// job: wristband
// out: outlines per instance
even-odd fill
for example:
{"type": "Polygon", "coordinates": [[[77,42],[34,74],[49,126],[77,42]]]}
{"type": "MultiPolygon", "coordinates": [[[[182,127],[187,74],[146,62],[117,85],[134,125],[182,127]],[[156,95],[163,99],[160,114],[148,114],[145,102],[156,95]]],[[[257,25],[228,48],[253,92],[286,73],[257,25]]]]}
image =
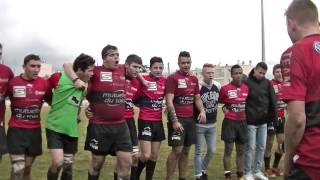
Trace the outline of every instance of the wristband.
{"type": "Polygon", "coordinates": [[[74,83],[79,79],[81,78],[77,77],[71,81],[74,83]]]}

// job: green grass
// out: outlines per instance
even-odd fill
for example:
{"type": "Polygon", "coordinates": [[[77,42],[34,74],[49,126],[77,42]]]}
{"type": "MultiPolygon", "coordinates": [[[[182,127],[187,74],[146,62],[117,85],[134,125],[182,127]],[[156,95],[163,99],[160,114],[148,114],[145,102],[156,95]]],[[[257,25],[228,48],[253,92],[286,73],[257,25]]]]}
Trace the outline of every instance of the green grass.
{"type": "MultiPolygon", "coordinates": [[[[83,150],[86,132],[87,121],[88,122],[83,113],[82,114],[82,121],[79,125],[80,129],[79,150],[76,156],[73,169],[74,180],[82,180],[87,179],[87,174],[90,157],[90,153],[83,150]]],[[[224,148],[223,142],[221,140],[221,124],[223,117],[221,110],[220,109],[218,113],[217,134],[217,146],[215,155],[209,167],[208,174],[210,180],[219,179],[224,179],[223,171],[223,167],[222,160],[224,148]]],[[[43,145],[43,155],[39,156],[36,160],[33,166],[32,173],[32,180],[42,180],[46,179],[46,175],[51,159],[48,152],[46,145],[46,139],[44,129],[42,129],[43,145]]],[[[164,140],[161,146],[160,153],[159,155],[154,176],[155,180],[165,179],[166,171],[166,162],[167,156],[171,149],[167,144],[167,140],[164,140]]],[[[114,158],[108,156],[101,173],[100,179],[113,179],[113,166],[114,158]]],[[[0,180],[5,180],[9,179],[11,165],[10,164],[9,156],[5,155],[0,165],[0,180]]],[[[192,147],[191,152],[189,157],[188,174],[187,179],[194,179],[193,169],[193,165],[194,147],[192,147]]],[[[46,120],[49,108],[43,108],[41,116],[43,125],[46,120]]],[[[233,164],[232,171],[235,172],[235,168],[234,157],[235,152],[233,152],[232,163],[233,164]]],[[[6,119],[8,120],[11,112],[6,112],[6,119]]],[[[144,179],[144,172],[141,176],[141,179],[144,179]]],[[[175,179],[177,179],[177,171],[176,169],[175,179]]],[[[236,179],[235,174],[232,178],[236,179]]],[[[166,129],[166,123],[164,123],[165,127],[166,129]]],[[[275,179],[281,179],[279,178],[272,178],[275,179]]]]}

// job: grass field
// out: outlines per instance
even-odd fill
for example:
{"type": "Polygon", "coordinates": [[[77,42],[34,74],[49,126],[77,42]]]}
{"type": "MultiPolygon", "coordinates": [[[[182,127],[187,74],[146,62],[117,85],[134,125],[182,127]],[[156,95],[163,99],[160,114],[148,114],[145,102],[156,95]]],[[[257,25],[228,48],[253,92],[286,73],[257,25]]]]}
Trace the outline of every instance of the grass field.
{"type": "MultiPolygon", "coordinates": [[[[79,125],[80,129],[79,148],[74,164],[73,169],[74,180],[83,180],[87,179],[88,164],[89,162],[90,156],[89,152],[83,150],[86,132],[87,120],[82,112],[82,120],[79,125]]],[[[214,180],[224,179],[223,171],[223,167],[222,160],[224,148],[223,143],[220,139],[221,139],[221,122],[223,118],[222,112],[219,109],[218,116],[217,131],[218,133],[217,138],[217,145],[216,152],[214,158],[211,163],[208,171],[209,179],[214,180]]],[[[39,156],[36,160],[33,167],[32,172],[32,180],[45,180],[48,167],[51,160],[48,151],[46,147],[46,139],[45,134],[43,128],[43,155],[39,156]]],[[[165,178],[166,172],[166,160],[167,156],[171,149],[167,144],[166,140],[162,143],[154,176],[154,180],[161,180],[165,178]]],[[[113,179],[113,163],[114,159],[108,155],[108,157],[101,172],[100,179],[105,180],[113,179]]],[[[10,165],[9,156],[5,155],[0,165],[0,180],[8,180],[10,173],[10,165]]],[[[193,175],[193,161],[194,147],[193,147],[190,154],[189,158],[188,173],[187,179],[195,179],[193,175]]],[[[41,115],[43,125],[46,120],[47,114],[50,108],[43,108],[41,115]]],[[[8,119],[10,115],[10,112],[6,112],[6,119],[8,119]]],[[[233,172],[235,172],[235,163],[233,163],[233,172]]],[[[144,174],[142,174],[140,179],[144,179],[144,174]]],[[[233,179],[236,179],[236,175],[233,173],[233,179]]],[[[234,160],[234,152],[233,154],[233,162],[234,160]]],[[[272,178],[275,179],[282,179],[280,178],[272,178]]]]}

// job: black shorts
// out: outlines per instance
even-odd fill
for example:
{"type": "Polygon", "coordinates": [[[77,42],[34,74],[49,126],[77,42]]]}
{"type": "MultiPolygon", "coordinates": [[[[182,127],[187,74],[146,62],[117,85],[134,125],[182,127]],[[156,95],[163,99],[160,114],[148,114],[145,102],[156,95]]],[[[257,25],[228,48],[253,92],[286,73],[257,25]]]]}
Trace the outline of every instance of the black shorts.
{"type": "Polygon", "coordinates": [[[48,149],[63,149],[64,153],[67,154],[74,154],[77,152],[78,148],[78,138],[76,137],[71,137],[67,135],[60,133],[54,131],[49,129],[46,129],[47,145],[48,149]]]}
{"type": "Polygon", "coordinates": [[[282,118],[278,118],[276,122],[274,123],[275,131],[276,134],[283,134],[284,132],[285,118],[284,117],[282,118]]]}
{"type": "Polygon", "coordinates": [[[155,142],[159,142],[164,140],[165,138],[165,134],[163,125],[162,121],[148,121],[139,119],[138,122],[138,129],[139,133],[138,136],[139,140],[155,142]]]}
{"type": "Polygon", "coordinates": [[[191,146],[191,145],[196,143],[196,133],[195,122],[193,118],[178,118],[184,129],[184,131],[182,132],[173,130],[171,121],[167,123],[168,131],[168,145],[171,146],[175,147],[178,146],[184,146],[186,147],[191,146]]]}
{"type": "Polygon", "coordinates": [[[34,128],[30,129],[26,128],[20,128],[10,127],[8,128],[7,137],[7,141],[9,153],[15,155],[22,155],[24,154],[30,156],[37,156],[42,154],[42,145],[41,128],[34,128]]]}
{"type": "Polygon", "coordinates": [[[294,164],[292,168],[291,168],[288,176],[286,180],[312,180],[312,178],[308,176],[300,166],[296,164],[294,164]]]}
{"type": "Polygon", "coordinates": [[[124,123],[108,125],[100,124],[89,124],[87,128],[87,133],[86,137],[85,148],[84,149],[92,152],[93,154],[98,155],[115,155],[117,151],[133,152],[132,151],[132,145],[129,130],[127,125],[126,122],[122,122],[124,123]]]}
{"type": "Polygon", "coordinates": [[[267,124],[268,128],[268,134],[283,134],[284,132],[285,119],[284,117],[282,118],[277,118],[276,122],[270,122],[267,124]]]}
{"type": "Polygon", "coordinates": [[[222,125],[221,138],[225,143],[232,143],[245,144],[247,140],[247,125],[246,121],[236,121],[224,118],[222,125]]]}
{"type": "Polygon", "coordinates": [[[138,146],[137,128],[136,127],[135,123],[134,118],[128,118],[127,120],[126,118],[126,122],[130,133],[131,142],[133,147],[138,146]]]}

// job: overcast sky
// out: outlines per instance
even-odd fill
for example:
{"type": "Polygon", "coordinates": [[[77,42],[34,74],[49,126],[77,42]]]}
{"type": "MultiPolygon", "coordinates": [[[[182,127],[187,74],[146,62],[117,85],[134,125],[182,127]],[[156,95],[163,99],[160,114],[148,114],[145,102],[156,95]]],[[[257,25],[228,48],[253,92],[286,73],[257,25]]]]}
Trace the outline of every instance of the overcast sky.
{"type": "MultiPolygon", "coordinates": [[[[149,59],[153,56],[161,56],[166,63],[170,61],[171,69],[177,69],[177,57],[180,50],[190,51],[194,67],[201,67],[203,63],[209,62],[214,64],[229,65],[244,61],[248,63],[250,59],[254,64],[261,60],[260,0],[225,0],[221,1],[207,0],[120,0],[112,1],[108,0],[94,1],[72,0],[30,0],[26,1],[16,0],[0,0],[0,40],[4,45],[4,55],[5,63],[15,67],[20,66],[23,58],[27,53],[34,53],[38,54],[49,63],[57,67],[62,65],[63,61],[71,61],[82,52],[92,55],[100,65],[102,61],[100,54],[102,48],[108,44],[116,45],[119,49],[122,64],[127,55],[134,53],[142,57],[145,65],[149,63],[149,59]]],[[[286,31],[286,26],[284,13],[291,0],[265,0],[265,21],[266,59],[268,63],[272,65],[279,62],[281,54],[291,43],[286,31]]],[[[314,1],[320,8],[320,1],[314,1]]]]}

